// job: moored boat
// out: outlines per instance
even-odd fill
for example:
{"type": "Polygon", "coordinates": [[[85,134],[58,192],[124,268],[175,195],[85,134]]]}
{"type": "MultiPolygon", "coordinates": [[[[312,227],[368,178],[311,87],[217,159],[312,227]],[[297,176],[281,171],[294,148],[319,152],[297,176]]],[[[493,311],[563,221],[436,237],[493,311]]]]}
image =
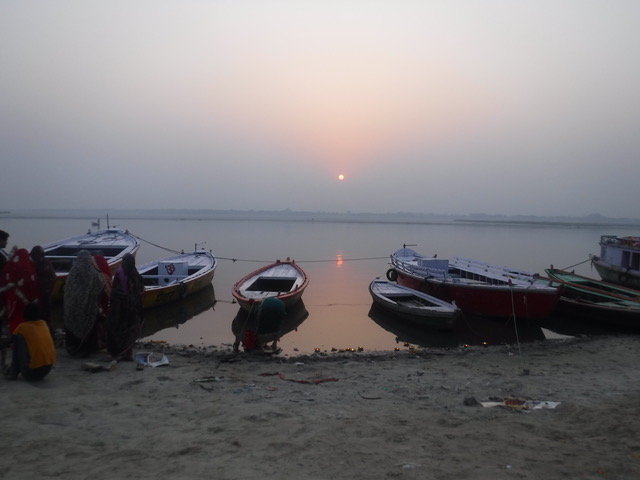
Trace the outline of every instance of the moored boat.
{"type": "Polygon", "coordinates": [[[256,304],[269,297],[276,297],[280,299],[287,305],[293,305],[300,299],[309,282],[307,275],[296,262],[288,258],[284,261],[278,261],[251,272],[233,285],[232,294],[244,310],[251,310],[256,304]]]}
{"type": "Polygon", "coordinates": [[[402,248],[391,255],[390,263],[392,267],[387,273],[387,279],[434,296],[450,303],[454,302],[465,314],[503,318],[542,318],[551,314],[560,299],[561,287],[552,285],[537,274],[459,257],[454,257],[450,260],[427,257],[407,248],[402,248]]]}
{"type": "Polygon", "coordinates": [[[439,330],[448,330],[452,329],[461,312],[455,305],[414,289],[391,282],[375,278],[369,285],[369,292],[375,304],[403,319],[428,328],[439,330]]]}
{"type": "Polygon", "coordinates": [[[53,288],[52,295],[52,300],[61,300],[63,292],[63,286],[79,251],[87,250],[92,254],[100,253],[105,257],[113,274],[117,269],[127,253],[135,255],[140,246],[139,240],[127,231],[116,228],[108,228],[103,230],[96,231],[54,242],[42,245],[45,252],[45,256],[51,263],[56,273],[57,278],[53,288]]]}
{"type": "Polygon", "coordinates": [[[545,271],[552,281],[563,286],[563,292],[560,301],[560,310],[573,316],[581,317],[600,322],[631,327],[640,327],[640,292],[635,290],[557,269],[551,268],[545,271]]]}
{"type": "Polygon", "coordinates": [[[600,241],[600,256],[591,255],[591,261],[603,281],[620,285],[631,288],[640,290],[640,237],[632,236],[620,237],[613,235],[602,235],[600,241]]]}
{"type": "Polygon", "coordinates": [[[177,255],[146,263],[137,268],[143,278],[145,288],[143,299],[145,308],[163,305],[173,301],[182,299],[210,285],[214,276],[217,264],[217,260],[211,252],[203,250],[177,255]]]}

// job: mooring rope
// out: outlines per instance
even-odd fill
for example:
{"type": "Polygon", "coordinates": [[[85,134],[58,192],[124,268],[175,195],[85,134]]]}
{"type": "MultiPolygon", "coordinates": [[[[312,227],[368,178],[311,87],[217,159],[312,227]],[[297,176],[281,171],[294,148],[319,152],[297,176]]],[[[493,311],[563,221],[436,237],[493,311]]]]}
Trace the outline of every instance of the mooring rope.
{"type": "Polygon", "coordinates": [[[182,252],[162,246],[144,239],[132,233],[130,234],[139,240],[154,246],[172,253],[178,254],[182,253],[182,252]]]}
{"type": "MultiPolygon", "coordinates": [[[[372,257],[350,258],[337,258],[327,259],[305,260],[295,260],[296,263],[306,263],[337,262],[358,261],[375,260],[388,259],[387,255],[382,257],[372,257]]],[[[263,263],[268,264],[273,263],[273,260],[245,259],[230,257],[224,257],[216,255],[217,260],[226,260],[235,262],[263,263]]]]}
{"type": "Polygon", "coordinates": [[[518,330],[517,325],[515,309],[515,302],[513,292],[513,286],[510,280],[509,284],[511,296],[512,311],[516,338],[521,366],[523,374],[527,371],[524,367],[524,364],[518,330]]]}
{"type": "Polygon", "coordinates": [[[561,270],[567,270],[577,266],[591,261],[591,258],[590,258],[586,260],[585,260],[570,266],[564,268],[561,270]]]}
{"type": "MultiPolygon", "coordinates": [[[[380,257],[371,257],[349,258],[316,259],[312,260],[296,260],[296,263],[310,263],[333,262],[361,261],[372,260],[380,260],[389,258],[387,256],[380,257]]],[[[225,260],[234,262],[261,263],[269,264],[274,262],[272,260],[246,259],[231,257],[226,257],[215,255],[216,259],[221,260],[225,260]]],[[[139,240],[166,251],[177,254],[184,253],[179,251],[163,246],[142,238],[130,232],[130,234],[139,240]]]]}

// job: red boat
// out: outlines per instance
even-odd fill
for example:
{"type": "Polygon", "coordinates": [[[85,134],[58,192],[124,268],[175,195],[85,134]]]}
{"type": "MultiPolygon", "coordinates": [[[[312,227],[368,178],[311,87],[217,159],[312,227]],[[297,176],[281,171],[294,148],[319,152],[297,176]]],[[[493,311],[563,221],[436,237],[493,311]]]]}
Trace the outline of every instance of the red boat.
{"type": "Polygon", "coordinates": [[[301,297],[309,282],[307,275],[296,262],[287,258],[285,262],[279,260],[274,263],[261,268],[244,277],[233,286],[232,293],[242,308],[249,311],[264,299],[270,297],[275,297],[280,299],[288,306],[295,304],[301,297]]]}
{"type": "Polygon", "coordinates": [[[448,302],[454,302],[466,314],[481,316],[507,318],[543,318],[549,316],[557,306],[563,289],[559,286],[553,286],[548,279],[544,279],[536,274],[458,257],[448,260],[444,260],[423,256],[408,248],[403,248],[392,254],[390,264],[392,268],[387,271],[387,278],[400,284],[429,294],[448,302]]]}

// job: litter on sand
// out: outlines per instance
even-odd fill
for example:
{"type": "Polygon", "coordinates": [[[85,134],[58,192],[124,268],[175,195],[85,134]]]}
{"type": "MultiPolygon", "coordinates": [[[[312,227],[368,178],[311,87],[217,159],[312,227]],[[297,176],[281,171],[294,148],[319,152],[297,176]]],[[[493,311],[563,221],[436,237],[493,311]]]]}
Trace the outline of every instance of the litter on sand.
{"type": "Polygon", "coordinates": [[[82,369],[88,371],[92,373],[107,371],[113,371],[116,369],[117,361],[111,361],[107,366],[98,363],[90,362],[84,362],[81,366],[82,369]]]}
{"type": "Polygon", "coordinates": [[[135,360],[138,365],[156,367],[170,364],[169,363],[169,359],[163,353],[155,352],[141,352],[135,355],[135,360]]]}
{"type": "Polygon", "coordinates": [[[512,409],[523,410],[552,409],[556,408],[561,402],[531,400],[527,400],[518,398],[507,398],[507,399],[484,402],[479,402],[482,406],[486,408],[500,406],[512,409]]]}

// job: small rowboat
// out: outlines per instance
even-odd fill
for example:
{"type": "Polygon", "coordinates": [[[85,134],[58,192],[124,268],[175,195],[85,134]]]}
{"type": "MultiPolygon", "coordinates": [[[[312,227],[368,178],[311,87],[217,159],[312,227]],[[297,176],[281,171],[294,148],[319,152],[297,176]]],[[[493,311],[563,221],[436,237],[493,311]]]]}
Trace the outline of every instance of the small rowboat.
{"type": "Polygon", "coordinates": [[[138,270],[143,278],[145,288],[143,302],[145,308],[157,306],[182,299],[210,285],[214,276],[217,260],[212,253],[203,250],[178,255],[150,262],[138,267],[138,270]]]}
{"type": "Polygon", "coordinates": [[[461,311],[454,305],[422,292],[394,283],[378,279],[374,279],[369,286],[369,291],[374,303],[397,316],[422,326],[438,330],[449,330],[453,328],[457,318],[461,315],[461,311]]]}
{"type": "Polygon", "coordinates": [[[42,245],[45,252],[45,256],[51,263],[56,273],[57,277],[52,293],[52,300],[62,300],[63,286],[79,251],[86,250],[93,254],[103,254],[113,273],[115,273],[123,258],[128,253],[135,256],[140,246],[138,239],[125,230],[114,228],[101,230],[42,245]]]}
{"type": "Polygon", "coordinates": [[[299,301],[308,284],[309,280],[305,272],[293,261],[287,257],[286,261],[278,261],[254,271],[236,282],[232,289],[232,294],[244,310],[251,310],[254,305],[269,297],[277,297],[288,306],[292,305],[299,301]]]}

